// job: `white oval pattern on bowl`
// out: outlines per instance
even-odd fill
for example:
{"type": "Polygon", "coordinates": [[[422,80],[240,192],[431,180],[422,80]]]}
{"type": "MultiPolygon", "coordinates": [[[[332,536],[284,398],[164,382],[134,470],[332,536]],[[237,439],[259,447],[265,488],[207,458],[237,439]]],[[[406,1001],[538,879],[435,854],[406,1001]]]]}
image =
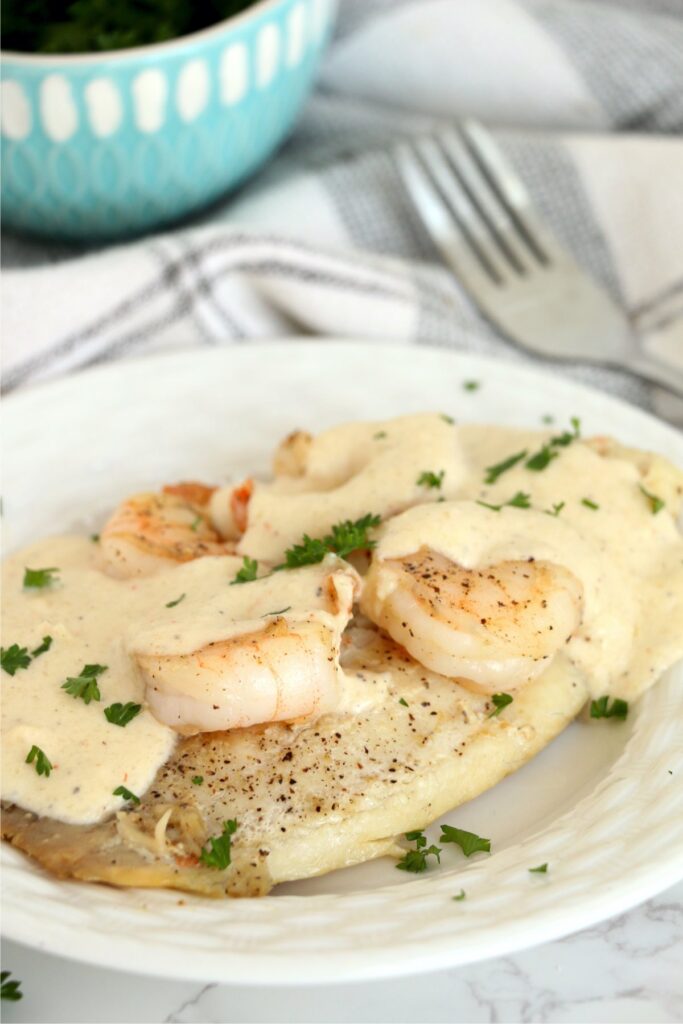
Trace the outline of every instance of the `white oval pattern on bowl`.
{"type": "Polygon", "coordinates": [[[40,89],[40,108],[42,124],[48,136],[55,142],[65,142],[76,132],[78,125],[78,115],[70,83],[65,76],[58,74],[50,74],[42,81],[40,89]]]}
{"type": "Polygon", "coordinates": [[[20,84],[13,80],[5,80],[0,85],[0,97],[1,129],[4,137],[14,140],[21,140],[29,135],[32,125],[32,117],[31,108],[25,93],[20,84]]]}
{"type": "Polygon", "coordinates": [[[90,125],[94,134],[100,138],[105,138],[115,133],[122,121],[122,105],[120,95],[113,81],[105,76],[90,81],[85,87],[84,94],[90,125]]]}

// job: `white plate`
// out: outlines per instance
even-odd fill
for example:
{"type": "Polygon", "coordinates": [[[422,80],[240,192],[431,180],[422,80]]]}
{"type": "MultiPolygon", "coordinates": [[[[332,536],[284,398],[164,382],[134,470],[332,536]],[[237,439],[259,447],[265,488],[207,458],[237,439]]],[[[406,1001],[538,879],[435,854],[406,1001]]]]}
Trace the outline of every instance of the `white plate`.
{"type": "MultiPolygon", "coordinates": [[[[143,973],[225,982],[295,984],[383,977],[448,966],[506,953],[562,935],[632,906],[683,877],[683,819],[680,782],[683,771],[683,666],[679,666],[642,699],[627,723],[574,724],[524,769],[444,819],[491,837],[494,854],[468,862],[450,849],[441,867],[418,879],[398,872],[388,859],[283,888],[264,900],[212,901],[166,892],[125,890],[53,880],[12,849],[3,848],[5,935],[28,945],[81,960],[143,973]],[[529,876],[528,869],[546,861],[551,865],[547,876],[529,876]],[[463,887],[468,897],[461,903],[450,898],[463,887]]],[[[181,477],[220,481],[255,469],[266,471],[273,444],[294,426],[317,430],[350,418],[376,418],[438,408],[464,420],[539,426],[544,413],[553,414],[559,427],[578,414],[586,433],[605,432],[683,463],[683,441],[672,429],[631,407],[562,379],[523,367],[435,350],[343,342],[309,341],[183,353],[101,368],[11,397],[5,406],[5,519],[8,548],[48,533],[96,526],[122,495],[181,477]],[[477,392],[462,389],[468,378],[482,382],[477,392]]]]}

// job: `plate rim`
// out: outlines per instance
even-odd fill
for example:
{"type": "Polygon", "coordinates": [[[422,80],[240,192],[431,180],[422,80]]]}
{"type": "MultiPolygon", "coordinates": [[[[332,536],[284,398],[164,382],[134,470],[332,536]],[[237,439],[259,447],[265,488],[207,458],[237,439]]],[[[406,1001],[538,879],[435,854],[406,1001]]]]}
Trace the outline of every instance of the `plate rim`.
{"type": "MultiPolygon", "coordinates": [[[[570,914],[565,907],[560,917],[553,920],[548,909],[535,909],[533,933],[523,927],[525,919],[505,926],[501,937],[478,941],[476,948],[451,950],[447,941],[435,942],[413,952],[379,949],[339,952],[317,951],[306,954],[313,976],[308,979],[293,974],[291,957],[222,950],[225,971],[216,975],[216,964],[206,965],[181,948],[160,965],[159,958],[151,969],[135,956],[128,963],[111,962],[111,950],[105,950],[106,940],[100,934],[82,939],[81,950],[64,950],[58,927],[50,938],[36,941],[12,910],[4,912],[6,937],[27,946],[71,959],[143,975],[266,985],[310,985],[340,981],[363,981],[431,971],[506,954],[557,939],[630,908],[683,878],[683,849],[653,867],[645,863],[629,873],[627,881],[589,898],[585,893],[570,914]],[[264,977],[264,964],[270,970],[264,977]]],[[[292,346],[319,346],[320,359],[350,347],[381,352],[451,361],[466,374],[473,366],[499,374],[502,364],[513,386],[516,378],[526,385],[552,383],[575,394],[578,402],[601,402],[608,416],[611,409],[628,416],[637,425],[639,420],[668,440],[683,460],[683,436],[671,425],[617,397],[527,362],[501,360],[469,352],[349,338],[320,339],[294,337],[275,341],[253,341],[248,347],[188,348],[93,366],[63,376],[41,381],[4,397],[6,428],[8,412],[11,419],[22,415],[22,407],[45,391],[70,393],[84,378],[99,379],[148,371],[150,367],[196,360],[228,362],[240,353],[281,354],[286,346],[293,359],[292,346]]],[[[9,855],[24,860],[23,856],[3,843],[2,861],[9,855]]],[[[316,896],[280,896],[276,901],[312,900],[316,896]]],[[[90,883],[68,882],[69,886],[90,887],[90,883]]],[[[70,935],[68,923],[61,930],[70,935]]]]}

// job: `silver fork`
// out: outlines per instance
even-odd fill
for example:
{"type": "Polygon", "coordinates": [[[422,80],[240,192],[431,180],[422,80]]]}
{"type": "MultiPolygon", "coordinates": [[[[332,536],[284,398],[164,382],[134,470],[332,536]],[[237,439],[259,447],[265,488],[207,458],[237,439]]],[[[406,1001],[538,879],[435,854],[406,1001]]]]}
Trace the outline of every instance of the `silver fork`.
{"type": "Polygon", "coordinates": [[[679,370],[644,353],[626,317],[613,300],[582,271],[539,218],[523,183],[489,133],[478,122],[464,121],[458,129],[450,129],[412,144],[401,143],[396,151],[401,174],[415,206],[436,247],[488,319],[513,341],[540,355],[557,359],[574,359],[614,365],[683,394],[683,367],[679,370]]]}

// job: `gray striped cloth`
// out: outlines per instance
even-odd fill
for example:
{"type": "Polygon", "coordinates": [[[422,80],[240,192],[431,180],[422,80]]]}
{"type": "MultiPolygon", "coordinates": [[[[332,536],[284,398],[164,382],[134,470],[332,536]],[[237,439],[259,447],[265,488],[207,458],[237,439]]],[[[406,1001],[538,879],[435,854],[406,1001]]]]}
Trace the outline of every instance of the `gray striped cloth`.
{"type": "MultiPolygon", "coordinates": [[[[396,142],[444,126],[467,114],[488,123],[523,178],[542,216],[579,263],[617,298],[650,348],[683,353],[683,0],[341,0],[338,27],[315,91],[286,145],[249,185],[181,230],[155,235],[133,244],[94,251],[6,236],[3,244],[4,388],[8,390],[97,363],[164,350],[303,335],[381,338],[467,350],[519,361],[533,358],[512,347],[483,320],[455,278],[441,264],[403,188],[392,151],[396,142]]],[[[554,364],[554,369],[648,407],[663,396],[624,372],[574,364],[554,364]]]]}

